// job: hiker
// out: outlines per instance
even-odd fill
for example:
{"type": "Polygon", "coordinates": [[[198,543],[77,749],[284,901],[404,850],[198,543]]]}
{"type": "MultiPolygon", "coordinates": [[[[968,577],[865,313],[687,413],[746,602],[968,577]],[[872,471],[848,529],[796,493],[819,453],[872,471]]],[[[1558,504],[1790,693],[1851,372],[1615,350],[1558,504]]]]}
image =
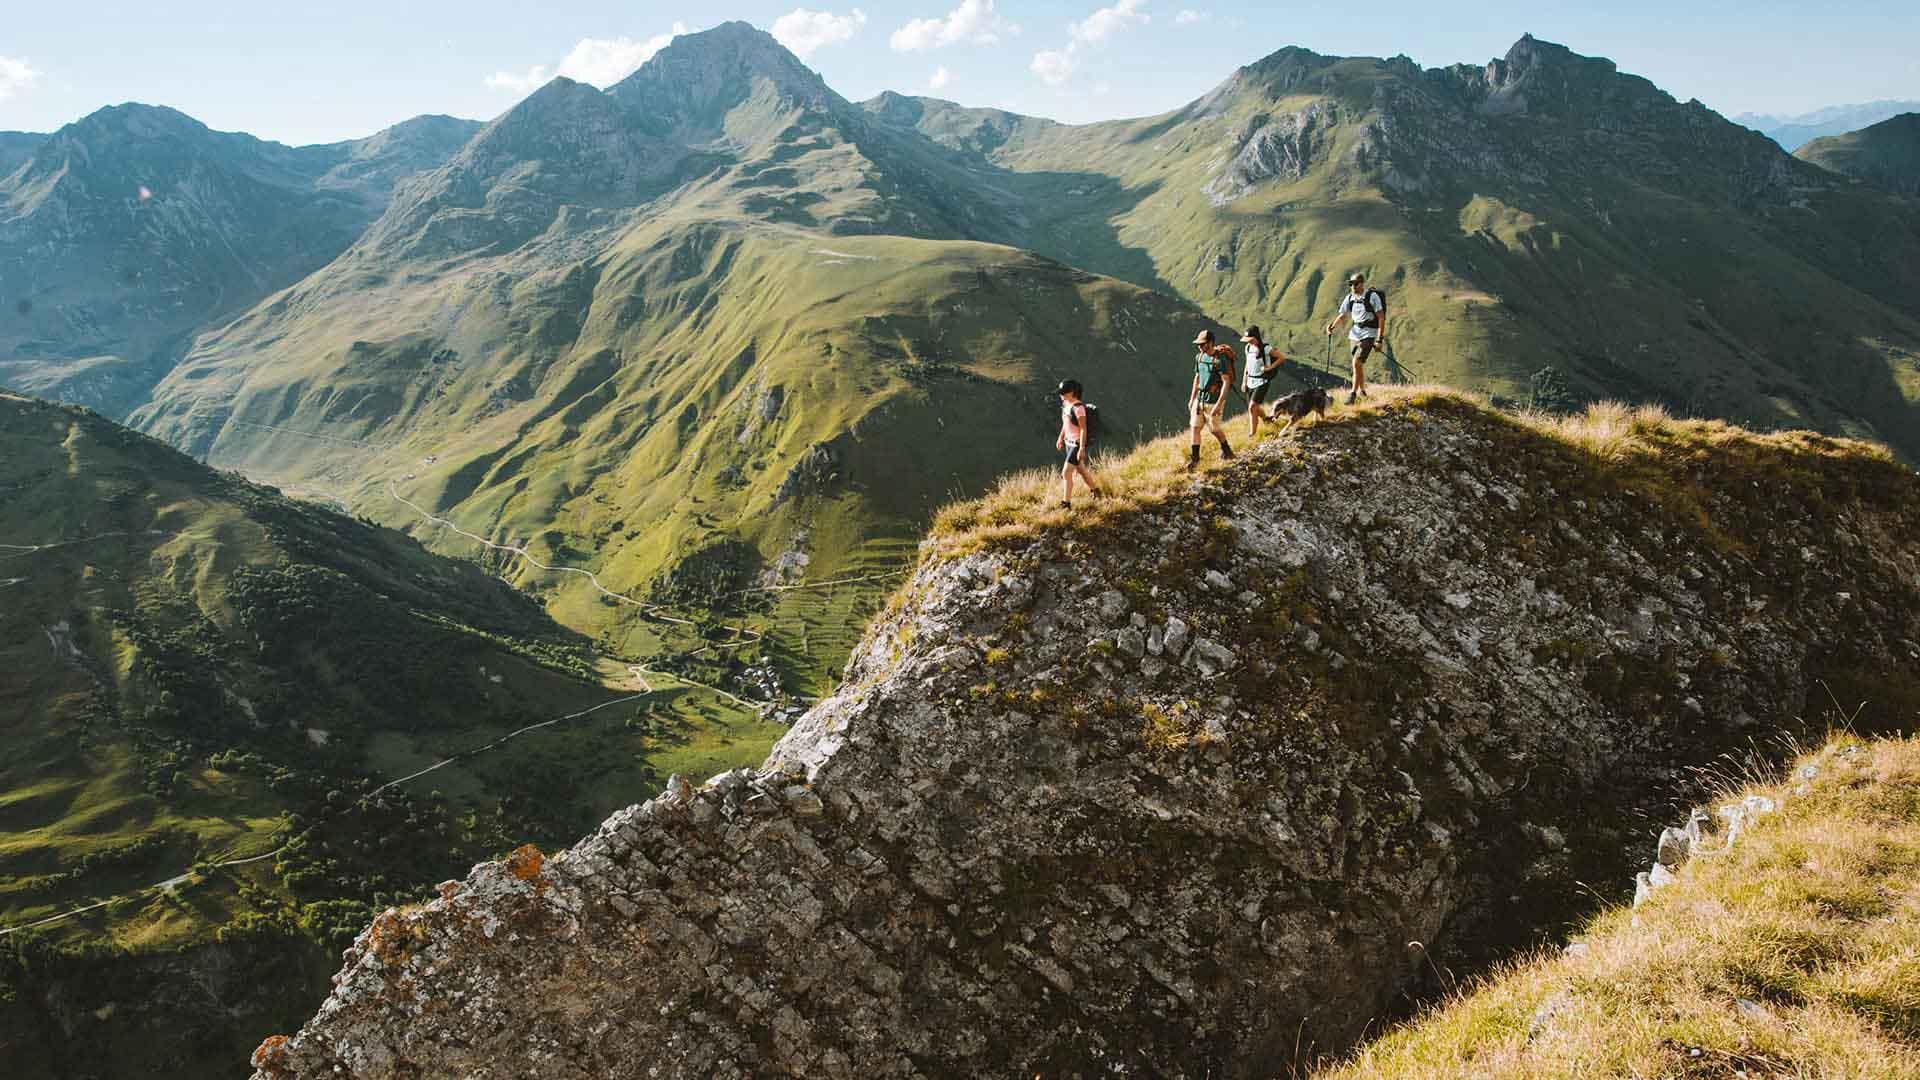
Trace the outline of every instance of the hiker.
{"type": "Polygon", "coordinates": [[[1056,392],[1062,403],[1060,432],[1056,440],[1056,450],[1064,452],[1062,467],[1062,500],[1059,504],[1060,509],[1070,509],[1075,475],[1082,480],[1090,492],[1097,495],[1101,492],[1088,469],[1087,458],[1090,448],[1092,429],[1090,407],[1082,399],[1082,386],[1077,380],[1067,379],[1058,384],[1056,392]]]}
{"type": "Polygon", "coordinates": [[[1325,328],[1330,338],[1344,318],[1351,322],[1350,334],[1352,365],[1352,383],[1345,402],[1352,404],[1360,397],[1368,396],[1367,391],[1364,364],[1368,356],[1385,343],[1386,333],[1385,299],[1381,292],[1366,288],[1364,275],[1356,272],[1347,279],[1351,291],[1343,297],[1340,312],[1325,328]]]}
{"type": "Polygon", "coordinates": [[[1265,343],[1260,328],[1256,325],[1248,327],[1240,340],[1246,345],[1243,389],[1249,400],[1249,441],[1256,437],[1262,419],[1271,423],[1278,420],[1278,409],[1267,409],[1265,404],[1271,381],[1286,358],[1279,351],[1265,343]]]}
{"type": "Polygon", "coordinates": [[[1233,383],[1235,353],[1230,347],[1216,343],[1212,330],[1203,330],[1193,339],[1196,347],[1195,370],[1188,406],[1191,439],[1190,454],[1185,470],[1191,472],[1197,468],[1203,429],[1209,428],[1219,443],[1223,460],[1232,460],[1233,454],[1220,420],[1225,407],[1227,393],[1233,383]]]}

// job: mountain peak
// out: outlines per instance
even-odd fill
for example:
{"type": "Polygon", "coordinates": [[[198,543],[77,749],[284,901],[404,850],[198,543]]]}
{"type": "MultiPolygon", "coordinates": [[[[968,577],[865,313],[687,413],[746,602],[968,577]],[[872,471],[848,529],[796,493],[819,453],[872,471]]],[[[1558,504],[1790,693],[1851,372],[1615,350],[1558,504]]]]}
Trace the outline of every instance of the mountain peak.
{"type": "Polygon", "coordinates": [[[716,106],[726,109],[751,95],[754,80],[764,79],[772,83],[782,95],[812,106],[825,106],[838,99],[821,77],[770,34],[745,22],[731,21],[708,30],[678,36],[625,79],[608,89],[608,93],[628,104],[643,104],[650,110],[667,110],[681,114],[681,119],[716,106]]]}
{"type": "Polygon", "coordinates": [[[153,138],[184,135],[191,136],[207,134],[211,129],[189,115],[167,106],[128,102],[100,108],[55,132],[53,137],[109,134],[139,138],[153,138]]]}

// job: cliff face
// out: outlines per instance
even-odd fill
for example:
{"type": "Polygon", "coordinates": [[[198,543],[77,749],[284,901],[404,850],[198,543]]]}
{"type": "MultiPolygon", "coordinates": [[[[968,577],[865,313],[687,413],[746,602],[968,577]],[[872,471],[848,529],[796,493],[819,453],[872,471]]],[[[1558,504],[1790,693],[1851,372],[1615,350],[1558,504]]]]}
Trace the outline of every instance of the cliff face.
{"type": "Polygon", "coordinates": [[[763,767],[670,788],[552,859],[528,849],[443,886],[432,904],[382,915],[348,952],[333,995],[302,1033],[261,1046],[255,1077],[889,1075],[1009,1074],[1265,1075],[1298,1051],[1352,1041],[1450,940],[1524,917],[1509,898],[1565,889],[1566,848],[1714,753],[1812,714],[1815,681],[1892,706],[1920,700],[1905,672],[1920,651],[1920,486],[1906,468],[1806,436],[1761,439],[1675,425],[1614,465],[1459,401],[1436,398],[1330,421],[1149,505],[1103,512],[1099,527],[939,540],[849,664],[843,688],[797,723],[763,767]]]}

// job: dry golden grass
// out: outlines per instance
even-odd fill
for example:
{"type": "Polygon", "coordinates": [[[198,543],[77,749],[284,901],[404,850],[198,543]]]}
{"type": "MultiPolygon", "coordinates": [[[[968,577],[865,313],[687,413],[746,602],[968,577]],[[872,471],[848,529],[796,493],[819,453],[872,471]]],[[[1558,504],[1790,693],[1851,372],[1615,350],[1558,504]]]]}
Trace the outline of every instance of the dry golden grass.
{"type": "Polygon", "coordinates": [[[1758,819],[1731,852],[1697,858],[1637,913],[1616,909],[1587,927],[1585,955],[1549,954],[1514,962],[1410,1025],[1385,1036],[1321,1075],[1331,1080],[1407,1080],[1446,1077],[1920,1077],[1920,739],[1867,742],[1843,736],[1802,759],[1784,782],[1744,791],[1774,798],[1781,810],[1758,819]],[[1819,770],[1811,783],[1797,775],[1802,764],[1819,770]]]}
{"type": "MultiPolygon", "coordinates": [[[[1635,478],[1667,487],[1698,515],[1690,482],[1660,483],[1706,464],[1773,482],[1801,479],[1820,484],[1828,478],[1808,471],[1815,466],[1864,463],[1870,468],[1900,468],[1890,451],[1876,444],[1800,431],[1758,433],[1718,421],[1675,419],[1658,407],[1601,402],[1573,415],[1498,412],[1483,396],[1440,385],[1374,386],[1370,397],[1353,406],[1338,404],[1322,419],[1307,419],[1284,438],[1307,447],[1317,426],[1356,423],[1388,410],[1471,407],[1529,434],[1576,451],[1598,468],[1634,474],[1635,478]]],[[[936,514],[928,535],[933,550],[945,554],[1022,541],[1045,529],[1095,530],[1137,510],[1156,506],[1192,488],[1192,480],[1226,468],[1210,435],[1204,439],[1200,469],[1186,474],[1187,436],[1184,432],[1148,442],[1121,456],[1097,455],[1093,470],[1104,494],[1094,498],[1077,485],[1073,510],[1060,510],[1058,469],[1036,468],[1009,474],[986,496],[946,506],[936,514]]],[[[1237,401],[1228,437],[1242,447],[1242,408],[1237,401]]],[[[1274,440],[1276,427],[1264,425],[1256,445],[1274,440]]]]}

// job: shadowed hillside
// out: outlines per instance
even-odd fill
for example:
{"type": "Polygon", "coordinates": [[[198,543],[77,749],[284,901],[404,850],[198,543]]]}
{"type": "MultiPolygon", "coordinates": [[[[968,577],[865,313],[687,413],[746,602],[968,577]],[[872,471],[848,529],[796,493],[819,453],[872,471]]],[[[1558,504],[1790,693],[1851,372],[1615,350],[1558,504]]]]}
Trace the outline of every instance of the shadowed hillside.
{"type": "Polygon", "coordinates": [[[207,468],[175,450],[81,409],[0,394],[0,1052],[9,1076],[210,1075],[242,1053],[251,1027],[308,1012],[323,990],[326,960],[372,911],[534,836],[567,841],[611,810],[658,789],[663,772],[758,758],[780,729],[667,676],[604,687],[583,640],[550,622],[535,603],[474,566],[430,554],[405,536],[207,468]],[[474,753],[536,724],[505,751],[474,753]]]}
{"type": "Polygon", "coordinates": [[[187,351],[193,337],[322,265],[343,250],[380,214],[400,181],[441,164],[479,125],[446,117],[418,117],[363,140],[294,149],[241,134],[217,132],[170,108],[127,104],[102,109],[48,136],[0,135],[0,384],[124,416],[187,351]]]}
{"type": "Polygon", "coordinates": [[[1920,113],[1908,112],[1857,131],[1813,140],[1795,152],[1796,157],[1834,172],[1842,174],[1896,195],[1920,197],[1920,113]]]}

